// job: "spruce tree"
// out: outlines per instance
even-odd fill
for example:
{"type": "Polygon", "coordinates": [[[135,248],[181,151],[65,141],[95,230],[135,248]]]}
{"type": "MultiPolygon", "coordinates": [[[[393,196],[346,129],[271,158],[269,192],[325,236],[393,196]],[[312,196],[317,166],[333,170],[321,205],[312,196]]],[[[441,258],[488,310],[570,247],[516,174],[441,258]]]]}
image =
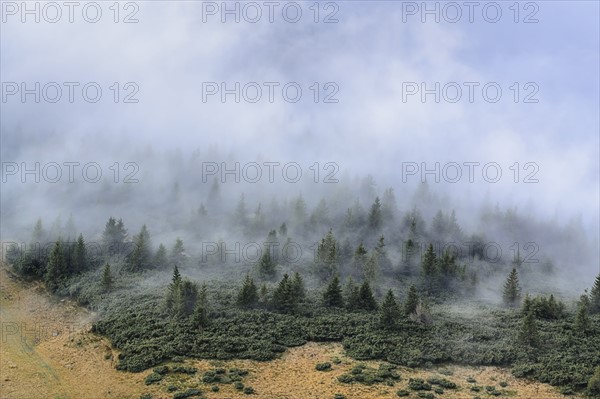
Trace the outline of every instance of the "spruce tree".
{"type": "Polygon", "coordinates": [[[175,308],[178,315],[186,317],[192,314],[195,308],[198,297],[198,289],[197,285],[189,280],[185,279],[181,281],[180,290],[180,294],[175,308]]]}
{"type": "Polygon", "coordinates": [[[328,285],[323,295],[323,302],[324,306],[329,307],[337,307],[342,308],[344,305],[344,300],[342,294],[342,290],[340,284],[339,279],[336,274],[328,285]]]}
{"type": "Polygon", "coordinates": [[[376,230],[380,228],[382,224],[382,218],[381,203],[379,197],[376,197],[374,202],[370,210],[368,217],[368,225],[372,230],[376,230]]]}
{"type": "Polygon", "coordinates": [[[208,314],[208,301],[207,288],[206,284],[203,284],[198,293],[197,301],[194,310],[192,320],[194,324],[197,328],[203,328],[207,326],[209,321],[208,314]]]}
{"type": "Polygon", "coordinates": [[[593,314],[600,313],[600,275],[599,273],[597,277],[596,277],[594,285],[591,290],[590,295],[590,306],[589,311],[593,314]]]}
{"type": "Polygon", "coordinates": [[[373,293],[369,284],[368,281],[364,281],[360,288],[359,293],[359,305],[360,309],[371,311],[377,309],[377,303],[373,295],[373,293]]]}
{"type": "Polygon", "coordinates": [[[400,316],[400,308],[397,303],[394,295],[392,291],[393,290],[389,290],[381,306],[379,318],[379,324],[381,328],[392,330],[397,328],[400,316]]]}
{"type": "Polygon", "coordinates": [[[436,274],[436,268],[437,258],[432,244],[430,243],[426,252],[423,258],[422,265],[422,271],[424,275],[428,281],[432,281],[433,276],[436,274]]]}
{"type": "Polygon", "coordinates": [[[158,248],[156,253],[155,254],[153,262],[153,267],[159,270],[162,270],[166,268],[168,264],[167,253],[166,247],[161,243],[158,248]]]}
{"type": "Polygon", "coordinates": [[[360,291],[359,287],[355,284],[353,279],[350,276],[344,288],[344,298],[346,305],[347,309],[351,311],[358,310],[360,305],[360,291]]]}
{"type": "Polygon", "coordinates": [[[519,333],[519,340],[521,344],[526,345],[533,347],[537,347],[539,344],[539,337],[537,323],[535,316],[533,311],[529,311],[523,320],[519,333]]]}
{"type": "Polygon", "coordinates": [[[165,303],[165,307],[169,312],[174,313],[177,301],[180,296],[180,290],[182,279],[177,266],[175,266],[173,272],[172,280],[168,287],[165,303]]]}
{"type": "Polygon", "coordinates": [[[317,272],[321,278],[322,281],[328,281],[338,272],[339,252],[338,244],[333,234],[331,228],[328,233],[322,239],[317,248],[317,259],[315,259],[315,264],[317,272]]]}
{"type": "Polygon", "coordinates": [[[415,313],[420,300],[417,290],[414,284],[410,286],[409,290],[404,306],[404,313],[408,316],[415,313]]]}
{"type": "Polygon", "coordinates": [[[179,237],[177,237],[174,245],[172,249],[171,248],[170,260],[172,264],[180,266],[182,265],[185,259],[185,251],[184,247],[183,242],[179,237]]]}
{"type": "Polygon", "coordinates": [[[151,249],[150,237],[146,225],[143,225],[141,230],[139,234],[135,237],[134,242],[134,248],[129,258],[129,270],[133,272],[138,272],[143,270],[151,265],[151,256],[150,247],[151,249]]]}
{"type": "Polygon", "coordinates": [[[379,275],[379,263],[378,261],[379,255],[376,250],[373,250],[367,259],[364,268],[364,280],[374,283],[379,275]]]}
{"type": "Polygon", "coordinates": [[[362,242],[361,242],[356,249],[354,253],[353,259],[353,263],[354,271],[356,275],[364,275],[364,271],[367,260],[367,251],[362,242]]]}
{"type": "Polygon", "coordinates": [[[519,284],[518,275],[516,268],[513,268],[508,277],[504,285],[503,298],[505,305],[512,307],[516,306],[519,302],[521,297],[521,289],[519,284]]]}
{"type": "Polygon", "coordinates": [[[32,234],[32,247],[36,247],[34,246],[38,245],[40,246],[46,243],[47,235],[47,234],[43,227],[42,219],[38,218],[34,226],[34,228],[32,234]]]}
{"type": "Polygon", "coordinates": [[[293,312],[296,308],[297,300],[294,295],[294,291],[292,282],[288,275],[289,274],[285,274],[275,290],[273,297],[273,303],[275,307],[279,310],[286,312],[293,312]]]}
{"type": "Polygon", "coordinates": [[[276,263],[272,260],[270,248],[266,249],[261,257],[258,267],[258,271],[259,275],[263,278],[270,279],[274,277],[276,273],[276,263]]]}
{"type": "Polygon", "coordinates": [[[590,301],[588,295],[582,295],[580,301],[578,305],[578,309],[575,320],[575,330],[581,334],[586,334],[590,329],[591,323],[590,325],[589,313],[590,301]]]}
{"type": "Polygon", "coordinates": [[[247,274],[241,289],[238,294],[237,301],[238,306],[246,308],[250,308],[255,306],[258,301],[258,295],[257,288],[255,284],[253,279],[247,274]]]}
{"type": "Polygon", "coordinates": [[[112,287],[113,282],[113,278],[111,273],[110,264],[106,263],[103,270],[102,279],[101,285],[104,291],[109,291],[112,287]]]}
{"type": "Polygon", "coordinates": [[[48,263],[46,268],[45,281],[47,289],[51,292],[55,292],[58,288],[60,282],[64,276],[65,262],[63,253],[62,249],[62,245],[59,239],[55,244],[51,252],[48,263]]]}
{"type": "Polygon", "coordinates": [[[82,272],[86,270],[88,266],[87,263],[88,259],[87,258],[87,251],[84,239],[81,233],[78,238],[76,243],[72,265],[71,273],[77,274],[82,272]]]}
{"type": "Polygon", "coordinates": [[[306,295],[306,291],[303,278],[301,276],[298,272],[295,272],[292,281],[292,287],[293,293],[297,300],[298,301],[302,301],[305,299],[306,295]]]}

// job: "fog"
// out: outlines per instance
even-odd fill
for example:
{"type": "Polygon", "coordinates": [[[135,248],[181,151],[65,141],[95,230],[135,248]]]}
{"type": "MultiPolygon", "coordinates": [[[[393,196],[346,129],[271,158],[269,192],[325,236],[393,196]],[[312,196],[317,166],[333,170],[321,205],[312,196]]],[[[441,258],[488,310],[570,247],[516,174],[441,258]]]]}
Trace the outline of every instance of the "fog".
{"type": "MultiPolygon", "coordinates": [[[[457,24],[418,13],[401,2],[353,2],[320,3],[318,16],[308,2],[294,3],[303,11],[299,22],[288,22],[277,9],[269,23],[267,6],[259,2],[263,15],[256,23],[246,21],[255,14],[241,14],[240,21],[221,13],[222,2],[147,2],[121,4],[118,24],[109,3],[99,3],[103,14],[97,23],[88,23],[77,8],[71,24],[65,5],[56,24],[45,20],[41,2],[39,20],[3,3],[1,33],[2,106],[1,125],[2,189],[1,194],[2,242],[28,242],[35,222],[40,217],[48,231],[55,222],[65,236],[69,217],[88,242],[99,242],[108,217],[122,218],[131,237],[146,223],[155,248],[162,242],[169,248],[179,236],[196,264],[209,242],[264,242],[269,231],[289,224],[290,236],[308,249],[333,227],[335,236],[372,247],[376,240],[335,229],[357,201],[367,214],[376,197],[383,198],[386,188],[394,188],[397,211],[383,227],[393,265],[401,264],[406,215],[417,208],[428,230],[438,210],[449,216],[453,210],[466,238],[477,235],[499,245],[507,262],[517,242],[522,256],[536,246],[536,260],[553,263],[556,272],[547,283],[564,295],[577,296],[599,271],[599,56],[598,3],[543,2],[535,13],[536,23],[522,23],[531,10],[523,8],[517,18],[505,3],[498,23],[487,22],[478,9],[470,23],[466,8],[457,24]],[[306,229],[293,222],[293,205],[300,195],[306,203],[308,219],[325,199],[328,213],[306,229]],[[259,203],[265,220],[256,230],[243,232],[231,222],[243,193],[249,221],[253,221],[259,203]],[[98,87],[103,91],[95,103],[86,98],[98,87]],[[458,86],[463,94],[457,102],[448,101],[458,86]],[[493,102],[488,98],[498,86],[503,93],[493,102]],[[296,102],[289,101],[298,86],[303,93],[296,102]],[[56,87],[63,91],[60,99],[52,103],[56,87]],[[95,83],[86,95],[80,89],[91,82],[95,83]],[[481,88],[492,81],[493,89],[485,94],[481,88]],[[122,23],[127,16],[139,22],[122,23]],[[473,101],[469,101],[469,87],[473,87],[473,101]],[[254,103],[256,89],[263,95],[254,103]]],[[[498,301],[496,275],[479,289],[482,300],[498,301]]],[[[492,263],[473,259],[475,269],[494,268],[492,263]]],[[[201,267],[188,271],[203,279],[201,267]]],[[[531,283],[529,291],[546,290],[531,283]]]]}

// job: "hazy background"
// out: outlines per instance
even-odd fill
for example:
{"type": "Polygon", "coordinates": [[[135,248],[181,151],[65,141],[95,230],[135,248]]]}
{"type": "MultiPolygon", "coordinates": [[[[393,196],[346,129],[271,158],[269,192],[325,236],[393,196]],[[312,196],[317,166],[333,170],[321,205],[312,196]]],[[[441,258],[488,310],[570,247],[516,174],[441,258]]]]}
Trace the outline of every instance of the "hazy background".
{"type": "MultiPolygon", "coordinates": [[[[503,14],[498,23],[487,23],[477,7],[471,24],[464,6],[461,23],[435,22],[431,14],[423,24],[419,14],[403,19],[403,2],[338,2],[337,23],[313,23],[312,2],[298,2],[304,14],[298,23],[286,23],[277,7],[274,22],[269,24],[265,6],[259,23],[220,21],[221,14],[203,17],[201,2],[138,1],[137,24],[114,23],[110,3],[100,3],[103,14],[98,24],[85,23],[78,7],[70,24],[65,13],[57,23],[20,21],[20,15],[4,15],[1,27],[1,81],[28,84],[54,82],[98,82],[104,91],[98,103],[85,103],[77,89],[73,104],[66,100],[66,88],[59,103],[34,102],[31,95],[24,104],[17,94],[1,104],[2,207],[2,240],[27,234],[39,216],[49,223],[60,216],[64,222],[72,213],[80,230],[99,233],[109,215],[125,218],[132,234],[146,221],[154,234],[176,235],[167,229],[166,218],[173,209],[190,212],[204,202],[213,179],[202,182],[202,162],[298,162],[305,176],[297,185],[276,177],[276,183],[250,184],[229,185],[223,200],[229,207],[244,191],[251,211],[262,197],[294,198],[301,192],[312,208],[323,195],[329,195],[341,185],[356,190],[363,176],[373,175],[379,196],[388,185],[394,188],[402,213],[414,206],[413,192],[420,181],[419,174],[402,181],[402,163],[467,162],[498,162],[504,173],[499,183],[486,183],[478,167],[473,184],[464,176],[457,184],[427,180],[430,189],[442,198],[439,203],[448,212],[455,208],[461,225],[475,229],[479,224],[476,213],[483,207],[515,208],[527,215],[563,226],[576,223],[597,249],[599,225],[599,4],[595,2],[538,1],[537,23],[515,23],[511,3],[500,2],[503,14]],[[285,103],[278,87],[273,104],[264,97],[257,104],[219,101],[218,95],[202,102],[202,82],[226,82],[230,88],[236,82],[298,82],[304,91],[300,102],[285,103]],[[474,103],[468,103],[465,90],[459,103],[420,102],[418,94],[402,102],[402,82],[428,83],[497,82],[504,92],[497,104],[484,102],[479,85],[474,103]],[[58,184],[5,174],[7,163],[98,162],[104,175],[99,183],[88,183],[77,173],[72,184],[64,173],[58,184]],[[309,167],[316,162],[334,162],[339,168],[337,184],[312,183],[309,167]],[[314,103],[309,85],[334,81],[339,88],[338,103],[314,103]],[[136,104],[114,103],[109,85],[133,82],[139,87],[136,104]],[[514,82],[538,84],[537,103],[515,103],[509,88],[514,82]],[[138,183],[123,184],[124,163],[136,163],[138,183]],[[524,184],[526,162],[538,164],[537,183],[524,184]],[[121,169],[120,181],[115,184],[110,166],[118,161],[121,169]],[[522,170],[517,184],[509,167],[518,161],[522,170]],[[175,202],[172,194],[176,184],[183,194],[175,202]]],[[[590,276],[597,273],[598,257],[586,264],[590,276]]],[[[334,9],[320,9],[320,21],[334,9]]],[[[520,21],[533,10],[520,9],[520,21]]],[[[134,9],[121,9],[120,19],[134,9]]]]}

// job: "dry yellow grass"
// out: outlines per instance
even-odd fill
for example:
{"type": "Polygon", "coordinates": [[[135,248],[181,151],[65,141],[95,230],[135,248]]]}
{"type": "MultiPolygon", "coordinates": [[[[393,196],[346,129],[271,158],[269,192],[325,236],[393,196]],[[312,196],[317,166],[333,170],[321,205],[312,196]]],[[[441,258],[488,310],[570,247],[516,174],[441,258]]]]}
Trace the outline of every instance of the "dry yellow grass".
{"type": "MultiPolygon", "coordinates": [[[[243,368],[251,372],[243,381],[257,391],[253,397],[272,399],[313,399],[317,398],[330,399],[338,392],[350,399],[395,398],[397,389],[405,389],[409,378],[427,378],[438,375],[455,382],[460,388],[435,397],[449,399],[471,399],[477,395],[469,390],[468,376],[475,378],[480,386],[492,385],[505,390],[515,399],[551,399],[563,397],[551,386],[513,378],[508,370],[491,367],[466,367],[450,365],[429,370],[398,369],[403,379],[393,387],[380,384],[369,386],[339,383],[336,378],[360,363],[344,355],[341,345],[312,343],[288,350],[281,358],[270,362],[259,362],[243,360],[222,362],[214,361],[185,361],[199,369],[196,376],[168,375],[160,385],[144,386],[144,378],[150,373],[124,373],[115,370],[116,353],[105,339],[89,332],[89,326],[95,315],[69,301],[58,301],[46,294],[38,283],[23,283],[12,279],[5,268],[0,269],[0,313],[2,324],[2,347],[0,353],[0,399],[95,398],[127,398],[138,399],[142,393],[152,393],[155,398],[171,398],[173,394],[166,392],[166,386],[171,383],[181,387],[198,387],[204,391],[207,398],[249,398],[231,385],[220,384],[220,392],[210,392],[210,385],[199,383],[202,372],[216,367],[243,368]],[[315,364],[338,358],[341,362],[327,372],[315,371],[315,364]],[[499,385],[500,381],[506,381],[509,385],[503,389],[499,385]]],[[[379,362],[361,362],[369,366],[378,367],[379,362]]],[[[491,397],[482,392],[481,397],[491,397]]]]}

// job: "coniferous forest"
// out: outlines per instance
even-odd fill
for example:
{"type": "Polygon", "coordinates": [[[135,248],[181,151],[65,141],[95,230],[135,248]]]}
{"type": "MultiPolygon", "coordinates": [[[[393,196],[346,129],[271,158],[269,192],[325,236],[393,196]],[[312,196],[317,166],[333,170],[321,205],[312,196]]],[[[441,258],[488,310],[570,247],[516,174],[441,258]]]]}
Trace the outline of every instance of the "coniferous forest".
{"type": "Polygon", "coordinates": [[[218,207],[221,184],[215,179],[205,200],[200,202],[190,218],[175,218],[170,227],[177,235],[169,242],[159,242],[155,236],[165,236],[165,231],[153,232],[153,215],[139,225],[128,224],[126,215],[114,215],[87,235],[77,231],[75,217],[47,228],[44,220],[32,221],[30,243],[25,246],[12,245],[7,252],[7,261],[18,275],[43,282],[56,297],[70,297],[98,313],[92,332],[106,336],[119,351],[118,370],[140,372],[177,358],[273,360],[289,348],[310,342],[341,342],[346,353],[357,360],[377,359],[403,366],[425,368],[447,363],[508,366],[516,376],[553,384],[565,394],[580,392],[592,397],[600,395],[600,275],[577,293],[561,285],[568,259],[577,260],[568,250],[585,247],[574,225],[545,224],[513,209],[490,207],[477,210],[480,223],[475,225],[469,214],[469,230],[451,208],[432,211],[436,197],[425,185],[417,189],[415,205],[403,209],[392,187],[378,193],[369,177],[360,196],[352,199],[335,191],[310,204],[302,195],[284,199],[275,197],[265,203],[242,194],[228,207],[218,207]],[[543,240],[525,242],[518,232],[534,230],[546,226],[543,240]]]}

